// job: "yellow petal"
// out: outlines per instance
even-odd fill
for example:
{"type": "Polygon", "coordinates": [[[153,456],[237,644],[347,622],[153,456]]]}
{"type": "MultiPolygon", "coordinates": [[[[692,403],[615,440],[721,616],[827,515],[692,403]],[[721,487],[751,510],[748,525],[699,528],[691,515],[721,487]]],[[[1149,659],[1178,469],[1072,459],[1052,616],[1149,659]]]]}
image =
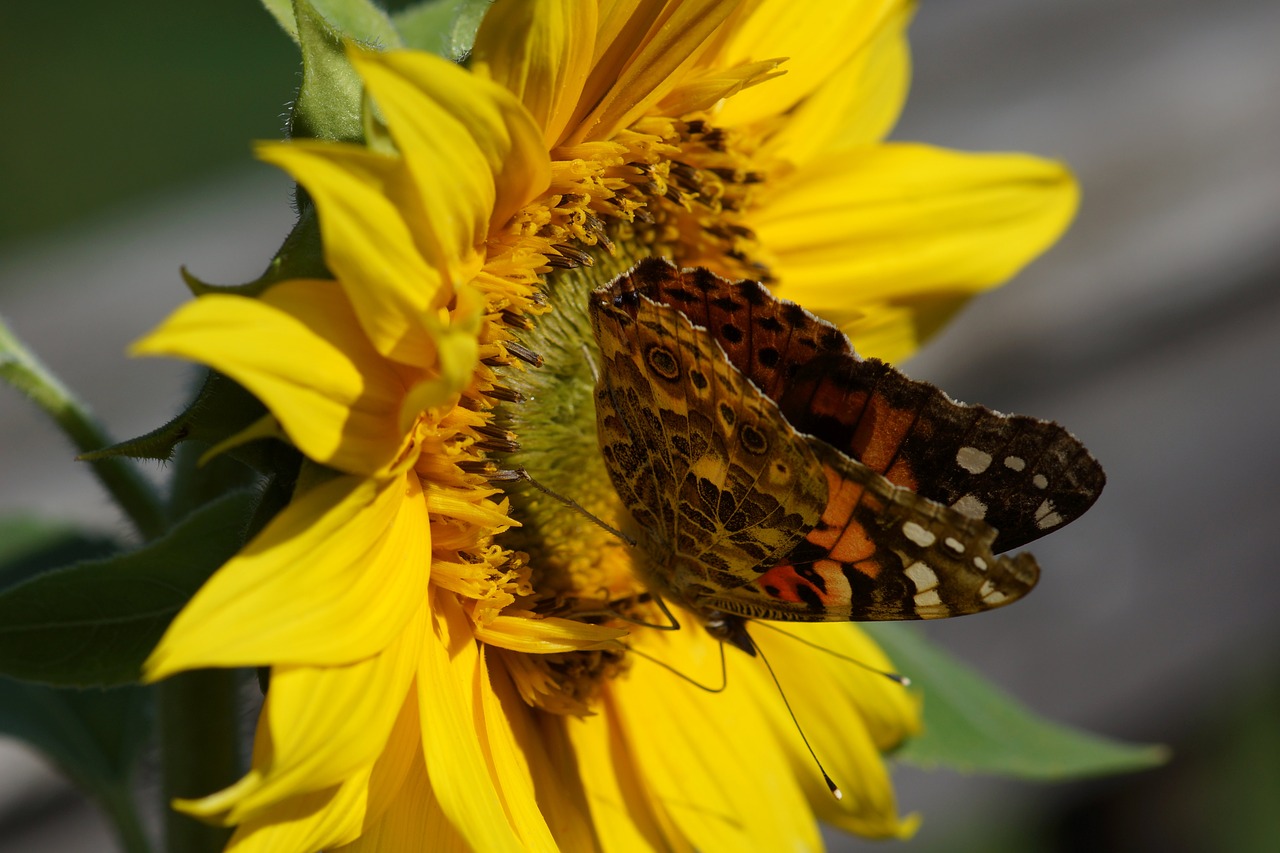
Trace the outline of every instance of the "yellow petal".
{"type": "Polygon", "coordinates": [[[897,12],[885,18],[876,32],[824,83],[797,105],[766,144],[763,154],[802,164],[823,152],[847,149],[880,141],[893,127],[905,102],[910,79],[910,59],[906,30],[914,5],[903,4],[897,12]]]}
{"type": "Polygon", "coordinates": [[[638,851],[657,850],[692,851],[692,847],[668,821],[656,813],[641,770],[636,764],[636,754],[619,724],[616,704],[606,697],[607,705],[595,717],[562,717],[575,754],[595,829],[604,851],[638,851]]]}
{"type": "Polygon", "coordinates": [[[397,424],[405,385],[399,373],[373,350],[353,317],[351,307],[336,282],[297,280],[274,285],[258,299],[220,294],[206,295],[180,307],[161,327],[131,347],[134,354],[175,356],[199,361],[229,375],[254,393],[276,416],[293,442],[310,458],[349,472],[372,473],[386,466],[398,453],[404,437],[397,424]]]}
{"type": "Polygon", "coordinates": [[[368,827],[378,825],[385,814],[399,798],[402,787],[413,765],[421,772],[418,707],[415,694],[409,692],[381,756],[372,767],[354,773],[339,786],[291,798],[240,824],[228,847],[228,853],[277,853],[282,850],[301,851],[328,850],[351,842],[364,834],[368,827]]]}
{"type": "Polygon", "coordinates": [[[357,841],[347,846],[335,849],[335,853],[386,853],[390,851],[429,851],[433,853],[473,853],[476,849],[468,844],[467,839],[446,819],[422,761],[416,761],[391,805],[379,819],[368,826],[357,841]]]}
{"type": "Polygon", "coordinates": [[[834,312],[827,318],[839,324],[852,341],[857,352],[864,356],[875,357],[891,363],[898,362],[912,355],[918,347],[945,326],[970,300],[972,294],[962,293],[956,294],[942,292],[918,297],[905,297],[894,302],[866,305],[846,318],[840,310],[834,312]]]}
{"type": "MultiPolygon", "coordinates": [[[[919,729],[918,704],[906,689],[886,678],[766,629],[756,629],[751,634],[772,664],[796,716],[794,722],[779,698],[778,689],[771,679],[757,678],[747,681],[760,707],[769,711],[775,734],[788,748],[794,775],[802,781],[811,804],[823,819],[866,837],[890,837],[910,835],[917,822],[898,819],[894,791],[880,754],[919,729]],[[815,770],[813,759],[798,733],[798,723],[826,770],[842,791],[842,799],[836,800],[815,770]]],[[[863,633],[848,624],[788,626],[787,632],[883,671],[892,671],[892,664],[863,633]]]]}
{"type": "Polygon", "coordinates": [[[564,717],[537,712],[522,700],[514,685],[501,656],[486,647],[484,658],[488,666],[494,696],[500,705],[495,709],[485,708],[486,722],[500,715],[505,719],[526,766],[536,793],[538,807],[559,848],[566,851],[589,851],[601,848],[587,803],[587,794],[563,726],[564,717]]]}
{"type": "Polygon", "coordinates": [[[722,99],[732,96],[744,89],[781,76],[784,72],[776,70],[782,60],[766,60],[761,62],[743,64],[727,70],[706,70],[693,74],[659,103],[657,110],[660,114],[677,116],[709,109],[722,99]]]}
{"type": "Polygon", "coordinates": [[[978,292],[1007,280],[1060,236],[1075,211],[1078,190],[1070,173],[1059,163],[1017,154],[968,154],[911,144],[889,144],[864,148],[809,163],[753,214],[750,224],[770,255],[770,264],[782,283],[777,292],[821,314],[907,297],[978,292]]]}
{"type": "Polygon", "coordinates": [[[498,782],[507,815],[526,849],[554,851],[558,848],[539,806],[529,759],[516,737],[512,722],[508,717],[507,710],[494,689],[485,655],[480,655],[476,682],[476,690],[483,720],[484,751],[493,777],[498,782]]]}
{"type": "Polygon", "coordinates": [[[411,472],[381,482],[357,477],[338,477],[294,499],[242,552],[217,571],[176,618],[146,663],[145,676],[152,681],[184,669],[213,666],[248,666],[270,664],[338,665],[361,660],[382,651],[399,636],[425,597],[429,578],[430,533],[420,480],[411,472]]]}
{"type": "Polygon", "coordinates": [[[427,616],[424,602],[417,615],[410,620],[403,633],[383,651],[366,660],[344,666],[313,667],[277,666],[271,672],[270,702],[267,706],[273,749],[273,758],[260,787],[239,799],[229,817],[237,824],[264,807],[290,796],[338,784],[351,775],[371,766],[385,748],[420,660],[422,636],[427,616]]]}
{"type": "Polygon", "coordinates": [[[630,633],[627,629],[610,628],[557,617],[539,617],[514,614],[509,610],[484,624],[475,625],[475,636],[482,642],[515,651],[530,653],[555,653],[605,648],[615,645],[615,640],[630,633]]]}
{"type": "MultiPolygon", "coordinates": [[[[705,43],[732,11],[733,4],[724,0],[689,0],[682,3],[668,5],[652,23],[636,45],[635,38],[654,9],[653,4],[637,4],[635,18],[626,20],[616,45],[610,47],[594,68],[584,89],[584,97],[567,140],[570,144],[609,138],[618,130],[627,126],[678,85],[684,72],[693,65],[705,43]],[[592,99],[593,92],[602,92],[598,101],[592,99]],[[625,52],[616,48],[623,45],[633,49],[625,52]]],[[[601,15],[602,25],[612,25],[615,15],[601,15]]]]}
{"type": "Polygon", "coordinates": [[[474,276],[473,258],[488,234],[550,185],[550,162],[540,129],[518,100],[504,88],[433,55],[409,50],[378,54],[353,49],[351,59],[383,113],[416,185],[435,249],[426,256],[439,267],[453,271],[452,284],[474,276]]]}
{"type": "Polygon", "coordinates": [[[446,819],[473,849],[486,851],[523,850],[509,819],[480,743],[483,720],[478,718],[477,698],[479,659],[469,621],[451,593],[432,594],[434,632],[428,631],[424,644],[422,674],[418,682],[422,719],[423,748],[432,790],[446,819]]]}
{"type": "Polygon", "coordinates": [[[850,0],[840,3],[799,3],[794,0],[761,0],[750,13],[737,19],[738,23],[715,58],[718,67],[731,67],[736,64],[780,57],[788,57],[782,68],[788,73],[766,85],[747,90],[728,100],[716,118],[716,124],[735,127],[782,114],[820,86],[848,61],[879,29],[886,17],[897,13],[906,5],[905,0],[850,0]]]}
{"type": "Polygon", "coordinates": [[[572,116],[591,66],[597,22],[597,10],[594,3],[577,0],[548,0],[542,3],[523,0],[499,0],[490,7],[477,34],[472,54],[472,68],[486,68],[491,78],[516,95],[542,130],[547,151],[557,142],[572,116]]]}
{"type": "MultiPolygon", "coordinates": [[[[820,849],[821,843],[817,827],[783,746],[745,681],[762,663],[730,649],[728,685],[722,693],[709,694],[650,661],[637,661],[627,678],[617,681],[615,688],[622,720],[644,776],[654,795],[695,848],[706,850],[763,849],[820,849]]],[[[658,638],[646,637],[645,651],[707,684],[716,684],[719,673],[707,677],[707,669],[718,669],[720,647],[699,629],[683,629],[658,638]]]]}
{"type": "Polygon", "coordinates": [[[283,168],[305,187],[316,203],[326,263],[345,289],[361,324],[377,351],[406,365],[427,366],[432,351],[420,318],[440,290],[441,275],[436,266],[427,264],[418,247],[403,205],[396,204],[397,185],[406,182],[399,160],[357,146],[304,140],[282,143],[264,143],[257,147],[258,158],[283,168]]]}

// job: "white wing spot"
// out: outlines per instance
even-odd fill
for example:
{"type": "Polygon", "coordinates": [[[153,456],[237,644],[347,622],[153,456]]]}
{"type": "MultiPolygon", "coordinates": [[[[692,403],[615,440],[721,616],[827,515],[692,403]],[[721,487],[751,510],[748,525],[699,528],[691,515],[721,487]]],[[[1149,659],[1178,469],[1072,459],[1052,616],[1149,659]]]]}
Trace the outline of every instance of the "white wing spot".
{"type": "Polygon", "coordinates": [[[981,557],[974,557],[973,562],[976,568],[980,571],[987,571],[988,565],[986,561],[981,557]]]}
{"type": "Polygon", "coordinates": [[[1042,474],[1035,474],[1031,480],[1036,489],[1044,489],[1048,486],[1048,481],[1046,476],[1042,474]]]}
{"type": "Polygon", "coordinates": [[[914,521],[908,521],[903,524],[902,531],[907,538],[920,547],[929,547],[936,539],[936,535],[926,529],[914,521]]]}
{"type": "Polygon", "coordinates": [[[971,474],[979,474],[986,470],[993,460],[991,455],[977,448],[965,446],[959,449],[956,456],[956,461],[959,466],[971,474]]]}
{"type": "Polygon", "coordinates": [[[980,520],[984,518],[988,510],[988,506],[974,495],[970,494],[961,497],[952,504],[952,507],[962,514],[966,516],[980,520]]]}
{"type": "Polygon", "coordinates": [[[944,540],[944,544],[949,548],[959,554],[963,554],[965,550],[965,546],[958,540],[952,537],[948,537],[944,540]]]}
{"type": "Polygon", "coordinates": [[[1025,469],[1026,465],[1025,460],[1020,457],[1010,455],[1003,460],[1003,464],[1008,468],[1014,471],[1021,471],[1025,469]]]}
{"type": "Polygon", "coordinates": [[[950,615],[950,611],[941,601],[939,594],[936,589],[916,594],[914,601],[916,609],[916,615],[922,618],[943,618],[950,615]]]}
{"type": "Polygon", "coordinates": [[[918,561],[913,563],[905,570],[905,574],[914,582],[919,593],[927,592],[938,585],[938,578],[932,569],[923,562],[918,561]]]}
{"type": "Polygon", "coordinates": [[[1045,500],[1037,509],[1035,513],[1036,524],[1042,530],[1051,528],[1063,523],[1064,519],[1055,509],[1051,500],[1045,500]]]}
{"type": "Polygon", "coordinates": [[[1002,592],[996,591],[982,597],[985,604],[996,605],[1001,603],[1008,599],[1008,596],[1002,592]]]}

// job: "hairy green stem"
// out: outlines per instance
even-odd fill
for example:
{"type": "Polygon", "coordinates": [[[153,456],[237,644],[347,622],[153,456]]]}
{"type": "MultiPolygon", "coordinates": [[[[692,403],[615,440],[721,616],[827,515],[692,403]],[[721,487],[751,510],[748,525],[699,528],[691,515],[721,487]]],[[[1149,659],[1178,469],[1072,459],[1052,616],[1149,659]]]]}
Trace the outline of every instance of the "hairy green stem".
{"type": "MultiPolygon", "coordinates": [[[[113,440],[91,412],[12,332],[0,316],[0,377],[27,396],[51,417],[82,453],[113,445],[113,440]]],[[[131,461],[121,458],[109,458],[91,462],[94,473],[146,539],[158,537],[165,529],[165,515],[159,495],[131,461]]]]}
{"type": "Polygon", "coordinates": [[[240,672],[236,670],[199,670],[175,675],[158,685],[159,722],[166,815],[166,848],[173,853],[213,853],[224,849],[232,829],[209,825],[172,809],[173,798],[196,798],[210,794],[233,783],[241,773],[238,725],[238,693],[240,672]]]}

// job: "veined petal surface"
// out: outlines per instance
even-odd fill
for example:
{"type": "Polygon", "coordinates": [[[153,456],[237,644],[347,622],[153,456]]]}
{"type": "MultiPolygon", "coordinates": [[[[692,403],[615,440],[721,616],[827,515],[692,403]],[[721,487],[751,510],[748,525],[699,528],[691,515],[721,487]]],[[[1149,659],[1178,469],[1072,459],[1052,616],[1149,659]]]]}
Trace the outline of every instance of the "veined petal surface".
{"type": "Polygon", "coordinates": [[[941,291],[975,293],[1007,279],[1051,244],[1065,228],[1076,208],[1077,190],[1070,173],[1057,162],[1016,154],[966,154],[918,145],[901,143],[869,147],[810,163],[802,173],[797,173],[753,216],[751,225],[776,258],[774,265],[783,284],[778,292],[836,320],[847,306],[941,291]]]}
{"type": "Polygon", "coordinates": [[[426,595],[430,561],[430,532],[421,483],[411,472],[382,481],[352,476],[339,477],[309,490],[287,507],[231,561],[217,571],[174,621],[147,662],[146,675],[151,681],[180,670],[212,666],[250,666],[263,664],[342,665],[365,659],[384,649],[400,635],[426,595]]]}
{"type": "Polygon", "coordinates": [[[576,0],[549,0],[543,3],[524,0],[498,0],[490,9],[477,35],[472,54],[473,67],[483,67],[490,77],[517,97],[542,129],[546,150],[553,148],[572,117],[590,70],[597,26],[597,7],[595,3],[576,0]]]}

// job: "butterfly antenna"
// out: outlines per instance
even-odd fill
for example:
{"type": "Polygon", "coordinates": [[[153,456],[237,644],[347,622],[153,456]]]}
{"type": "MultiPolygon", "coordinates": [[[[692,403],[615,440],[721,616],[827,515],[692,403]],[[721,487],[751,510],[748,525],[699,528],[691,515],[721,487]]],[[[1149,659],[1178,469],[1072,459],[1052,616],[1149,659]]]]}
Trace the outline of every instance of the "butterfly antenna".
{"type": "Polygon", "coordinates": [[[833,796],[838,800],[842,799],[843,795],[840,789],[826,772],[798,721],[790,703],[785,694],[773,668],[759,645],[752,641],[752,645],[768,671],[789,714],[795,727],[833,796]]]}
{"type": "Polygon", "coordinates": [[[703,684],[669,664],[633,647],[627,647],[629,651],[663,668],[696,687],[709,693],[721,693],[727,686],[727,670],[724,643],[720,643],[721,685],[713,688],[703,684]]]}
{"type": "Polygon", "coordinates": [[[598,526],[619,539],[630,547],[635,547],[637,543],[635,539],[620,531],[607,523],[587,510],[574,500],[551,490],[540,483],[529,474],[523,467],[514,469],[517,479],[526,481],[538,490],[573,509],[598,526]]]}
{"type": "Polygon", "coordinates": [[[857,666],[871,673],[882,676],[899,685],[906,687],[912,685],[909,677],[896,673],[890,672],[876,668],[859,659],[840,653],[796,635],[763,621],[754,621],[754,625],[774,631],[790,639],[857,666]]]}

